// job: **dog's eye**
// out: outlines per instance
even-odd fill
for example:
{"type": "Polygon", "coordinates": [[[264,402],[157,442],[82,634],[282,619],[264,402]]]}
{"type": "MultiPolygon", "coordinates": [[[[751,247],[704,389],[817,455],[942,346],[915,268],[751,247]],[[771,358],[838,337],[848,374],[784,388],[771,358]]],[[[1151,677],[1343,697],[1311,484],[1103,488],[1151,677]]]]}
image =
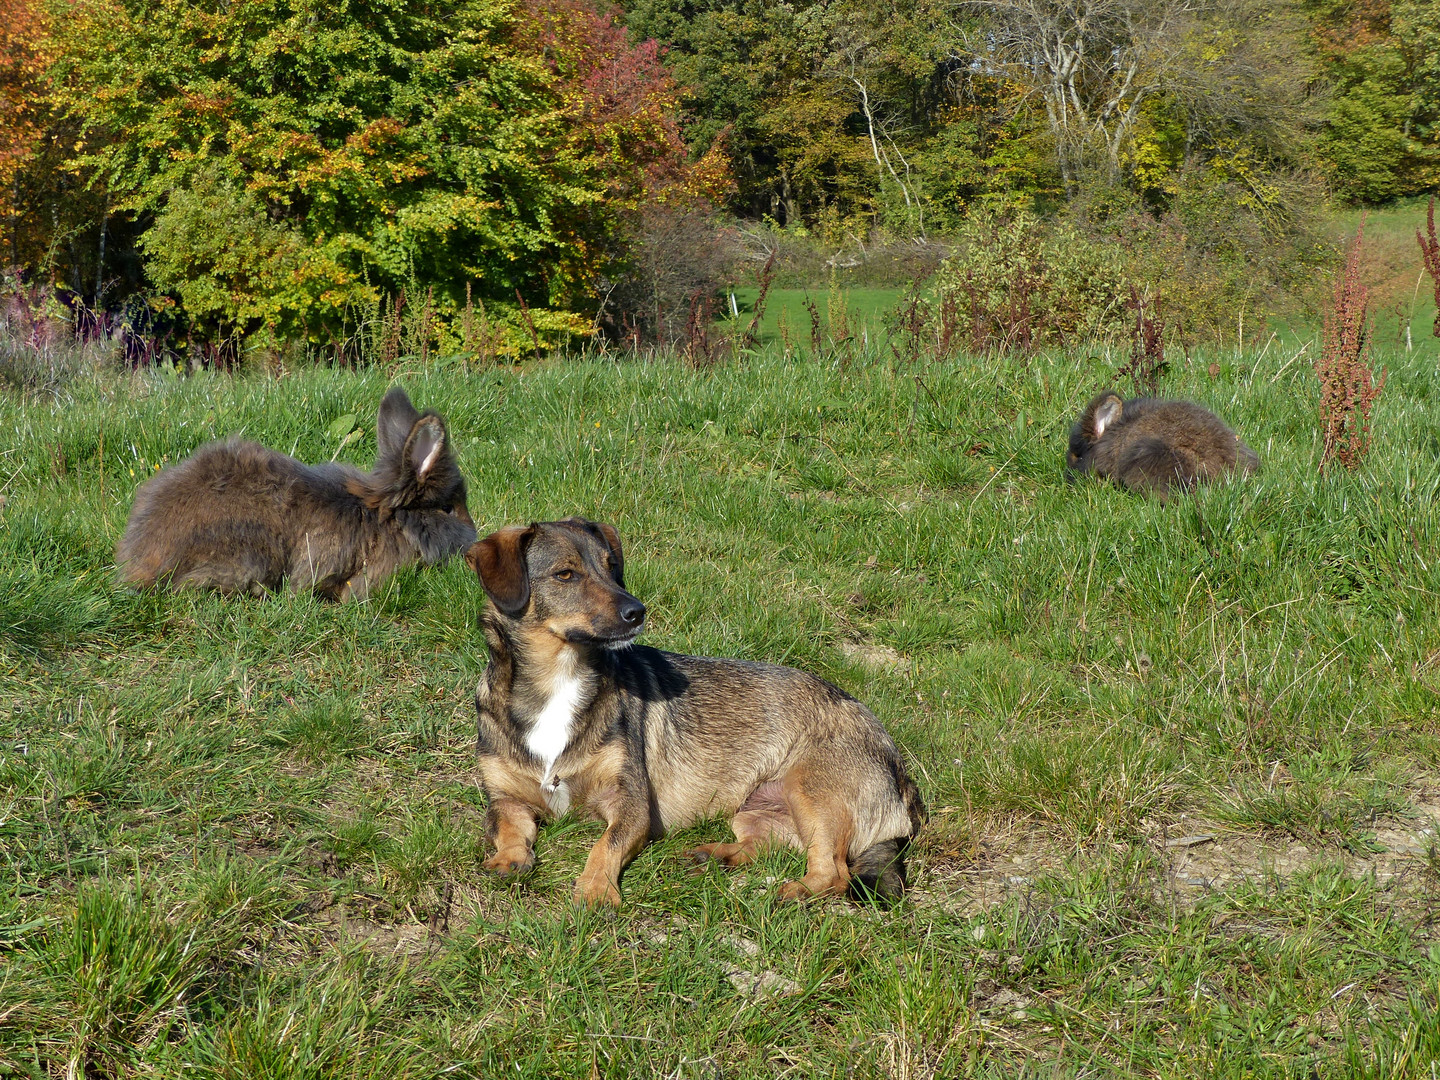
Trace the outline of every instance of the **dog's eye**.
{"type": "Polygon", "coordinates": [[[570,581],[574,576],[574,571],[570,569],[564,569],[555,573],[554,577],[559,580],[564,581],[570,581]]]}

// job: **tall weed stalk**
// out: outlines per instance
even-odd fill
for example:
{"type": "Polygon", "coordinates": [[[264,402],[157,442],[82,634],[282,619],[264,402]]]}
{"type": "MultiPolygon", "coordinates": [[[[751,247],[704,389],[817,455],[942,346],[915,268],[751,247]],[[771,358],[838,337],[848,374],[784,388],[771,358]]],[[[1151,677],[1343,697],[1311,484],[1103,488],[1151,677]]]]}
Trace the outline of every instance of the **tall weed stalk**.
{"type": "Polygon", "coordinates": [[[1367,321],[1369,292],[1360,279],[1364,224],[1363,219],[1347,257],[1344,272],[1336,284],[1332,304],[1325,317],[1321,353],[1314,363],[1321,390],[1320,412],[1323,436],[1322,471],[1333,461],[1351,470],[1359,464],[1370,447],[1370,412],[1385,383],[1384,370],[1377,381],[1370,367],[1370,335],[1367,321]]]}
{"type": "Polygon", "coordinates": [[[1437,235],[1435,219],[1435,197],[1432,196],[1429,202],[1427,216],[1427,230],[1424,234],[1417,227],[1416,238],[1420,247],[1425,271],[1430,275],[1434,289],[1436,312],[1433,324],[1433,335],[1440,338],[1440,239],[1437,235]]]}
{"type": "MultiPolygon", "coordinates": [[[[769,293],[775,279],[776,252],[772,251],[758,274],[758,293],[753,309],[752,318],[741,339],[739,351],[747,351],[755,348],[759,343],[759,333],[769,293]]],[[[788,339],[786,345],[788,352],[788,339]]]]}
{"type": "Polygon", "coordinates": [[[1130,287],[1130,299],[1127,305],[1136,317],[1131,330],[1130,360],[1117,371],[1117,378],[1132,380],[1138,394],[1152,397],[1157,393],[1159,380],[1168,370],[1168,362],[1165,356],[1164,337],[1166,326],[1160,314],[1160,297],[1149,298],[1134,283],[1130,287]]]}

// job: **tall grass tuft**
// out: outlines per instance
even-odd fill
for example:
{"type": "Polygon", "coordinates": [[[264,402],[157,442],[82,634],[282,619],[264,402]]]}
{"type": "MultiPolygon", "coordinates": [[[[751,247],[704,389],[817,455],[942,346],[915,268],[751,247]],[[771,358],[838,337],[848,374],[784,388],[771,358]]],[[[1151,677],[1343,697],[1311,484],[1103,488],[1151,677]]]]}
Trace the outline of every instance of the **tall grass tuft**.
{"type": "Polygon", "coordinates": [[[1349,470],[1356,467],[1367,452],[1370,441],[1369,418],[1374,403],[1384,386],[1385,376],[1383,369],[1377,382],[1369,365],[1371,344],[1368,323],[1368,290],[1361,281],[1364,226],[1363,219],[1347,256],[1344,272],[1336,284],[1332,305],[1325,317],[1321,353],[1314,363],[1321,390],[1320,410],[1323,432],[1322,471],[1334,460],[1349,470]]]}
{"type": "Polygon", "coordinates": [[[151,900],[131,888],[111,889],[98,885],[81,888],[72,919],[43,936],[37,955],[23,966],[12,987],[23,1006],[18,1018],[38,1036],[33,1045],[35,1056],[55,1074],[116,1076],[129,1074],[138,1059],[188,1025],[213,957],[194,925],[187,929],[173,923],[151,900]]]}

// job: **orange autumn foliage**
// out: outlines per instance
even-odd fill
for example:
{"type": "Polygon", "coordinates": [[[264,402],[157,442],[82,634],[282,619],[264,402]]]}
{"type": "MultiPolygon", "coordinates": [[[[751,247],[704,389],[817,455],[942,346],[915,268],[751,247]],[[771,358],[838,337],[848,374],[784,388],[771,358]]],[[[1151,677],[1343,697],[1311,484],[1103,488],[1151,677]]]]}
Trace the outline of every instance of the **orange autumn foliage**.
{"type": "Polygon", "coordinates": [[[14,193],[16,177],[33,152],[43,132],[50,108],[45,86],[45,73],[54,56],[44,10],[35,0],[0,0],[0,214],[7,218],[15,212],[14,193]]]}

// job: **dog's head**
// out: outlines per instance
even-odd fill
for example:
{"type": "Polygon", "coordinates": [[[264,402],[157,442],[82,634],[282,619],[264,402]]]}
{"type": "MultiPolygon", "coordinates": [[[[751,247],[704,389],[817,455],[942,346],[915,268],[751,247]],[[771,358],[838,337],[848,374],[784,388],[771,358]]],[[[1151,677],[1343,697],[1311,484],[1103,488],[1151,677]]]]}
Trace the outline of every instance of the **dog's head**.
{"type": "Polygon", "coordinates": [[[623,647],[633,642],[643,625],[646,608],[623,586],[623,553],[615,528],[576,517],[559,521],[504,528],[474,543],[464,556],[481,581],[493,610],[503,619],[533,632],[540,631],[566,643],[623,647]]]}

